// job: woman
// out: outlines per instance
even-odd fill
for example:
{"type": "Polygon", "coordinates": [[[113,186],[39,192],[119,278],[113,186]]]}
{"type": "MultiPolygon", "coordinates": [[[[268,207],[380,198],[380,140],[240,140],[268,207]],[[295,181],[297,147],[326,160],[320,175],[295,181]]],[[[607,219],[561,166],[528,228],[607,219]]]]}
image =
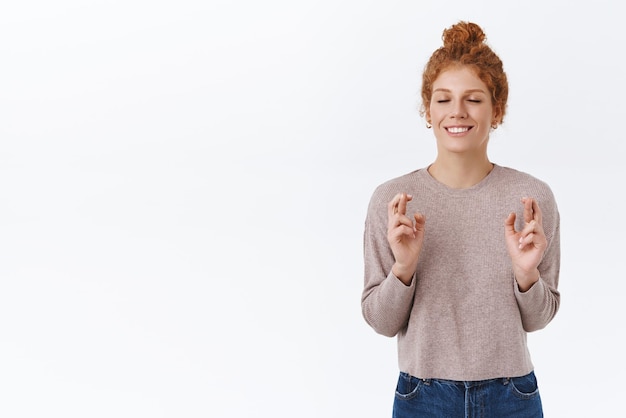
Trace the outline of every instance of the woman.
{"type": "Polygon", "coordinates": [[[373,193],[366,218],[364,238],[365,283],[362,298],[364,320],[379,334],[397,336],[399,372],[392,417],[543,417],[542,406],[533,366],[527,345],[527,333],[544,328],[555,317],[560,301],[558,286],[560,260],[559,213],[549,185],[530,175],[489,161],[487,150],[490,132],[501,124],[505,115],[508,92],[507,78],[500,59],[485,42],[485,34],[477,24],[460,22],[443,31],[443,46],[433,53],[423,72],[421,113],[434,133],[437,144],[437,157],[429,166],[383,183],[373,193]]]}

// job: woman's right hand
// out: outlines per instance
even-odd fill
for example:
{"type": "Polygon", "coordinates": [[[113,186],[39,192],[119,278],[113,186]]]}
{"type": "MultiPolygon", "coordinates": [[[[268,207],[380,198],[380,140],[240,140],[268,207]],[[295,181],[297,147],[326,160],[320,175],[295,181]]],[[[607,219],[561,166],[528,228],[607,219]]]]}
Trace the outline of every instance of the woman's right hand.
{"type": "Polygon", "coordinates": [[[414,221],[406,215],[407,203],[412,200],[412,196],[405,193],[398,193],[388,204],[388,222],[387,237],[395,259],[395,263],[392,268],[392,273],[406,285],[410,285],[417,266],[419,256],[423,244],[425,219],[424,215],[417,213],[413,214],[414,221]]]}

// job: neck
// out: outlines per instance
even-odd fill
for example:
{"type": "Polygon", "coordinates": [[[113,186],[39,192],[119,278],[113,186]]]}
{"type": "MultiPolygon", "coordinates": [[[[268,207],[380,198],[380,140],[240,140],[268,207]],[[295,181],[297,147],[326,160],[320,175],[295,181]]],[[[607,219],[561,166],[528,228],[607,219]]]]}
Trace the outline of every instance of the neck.
{"type": "Polygon", "coordinates": [[[493,165],[485,155],[484,159],[471,161],[464,160],[456,161],[445,160],[438,157],[428,168],[428,172],[437,180],[442,183],[451,188],[460,189],[472,187],[484,179],[493,169],[493,165]]]}

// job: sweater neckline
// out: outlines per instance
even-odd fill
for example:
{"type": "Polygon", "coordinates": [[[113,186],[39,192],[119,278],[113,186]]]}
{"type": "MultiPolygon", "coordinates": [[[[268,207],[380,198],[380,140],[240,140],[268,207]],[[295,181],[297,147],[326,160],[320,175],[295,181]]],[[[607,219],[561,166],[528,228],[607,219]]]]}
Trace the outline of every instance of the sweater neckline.
{"type": "Polygon", "coordinates": [[[489,186],[494,180],[502,169],[502,167],[492,162],[494,168],[480,181],[471,187],[463,188],[453,188],[446,185],[433,177],[429,172],[427,167],[420,170],[425,181],[428,186],[438,192],[453,196],[464,196],[476,193],[489,186]]]}

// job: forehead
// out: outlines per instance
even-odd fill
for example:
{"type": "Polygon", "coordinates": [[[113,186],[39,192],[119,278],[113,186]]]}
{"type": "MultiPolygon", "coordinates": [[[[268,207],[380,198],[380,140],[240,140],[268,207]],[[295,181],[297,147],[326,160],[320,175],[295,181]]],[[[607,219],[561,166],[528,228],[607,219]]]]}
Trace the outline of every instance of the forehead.
{"type": "Polygon", "coordinates": [[[433,93],[440,91],[456,92],[460,91],[464,92],[470,90],[483,92],[487,95],[488,89],[486,85],[478,76],[474,70],[466,66],[464,67],[452,67],[441,72],[433,84],[433,93]]]}

